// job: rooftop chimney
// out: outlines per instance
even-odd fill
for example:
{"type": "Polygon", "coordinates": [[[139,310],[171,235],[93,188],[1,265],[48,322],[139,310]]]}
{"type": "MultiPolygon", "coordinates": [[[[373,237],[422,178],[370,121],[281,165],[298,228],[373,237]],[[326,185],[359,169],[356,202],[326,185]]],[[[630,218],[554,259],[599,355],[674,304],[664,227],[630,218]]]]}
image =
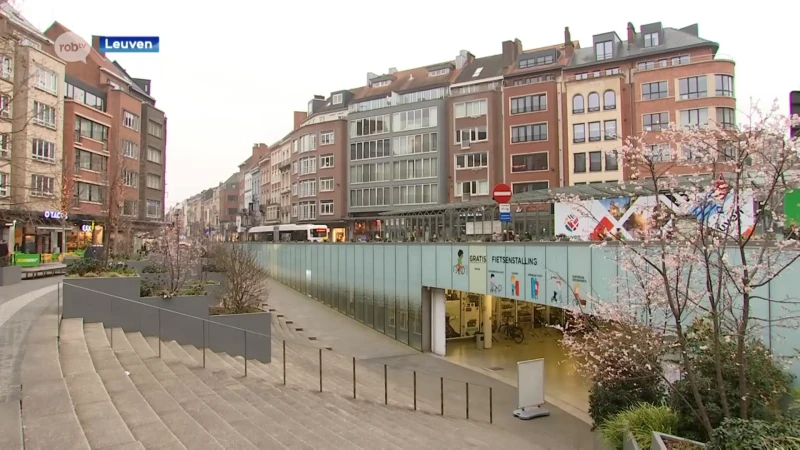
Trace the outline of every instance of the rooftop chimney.
{"type": "Polygon", "coordinates": [[[299,111],[294,111],[293,114],[294,130],[295,130],[299,129],[302,123],[307,117],[308,116],[307,112],[299,111]]]}
{"type": "Polygon", "coordinates": [[[568,25],[564,31],[564,36],[565,54],[568,59],[574,54],[575,47],[574,43],[571,38],[571,34],[568,25]]]}
{"type": "Polygon", "coordinates": [[[503,63],[504,67],[508,67],[512,65],[516,60],[521,52],[522,43],[518,38],[513,41],[509,40],[502,43],[502,47],[503,63]]]}
{"type": "Polygon", "coordinates": [[[388,74],[394,74],[398,72],[398,70],[394,67],[392,67],[388,69],[388,74]]]}
{"type": "Polygon", "coordinates": [[[372,72],[368,72],[367,75],[367,85],[369,85],[371,80],[378,77],[378,75],[372,72]]]}
{"type": "Polygon", "coordinates": [[[628,47],[633,46],[631,45],[635,44],[636,38],[636,33],[635,28],[632,22],[628,22],[627,27],[627,35],[628,47]]]}
{"type": "Polygon", "coordinates": [[[92,46],[100,55],[104,57],[105,56],[104,52],[100,52],[100,37],[98,36],[94,36],[93,34],[92,39],[92,46]]]}
{"type": "Polygon", "coordinates": [[[465,50],[461,50],[458,55],[455,59],[455,66],[456,70],[462,69],[465,66],[470,63],[474,60],[474,56],[469,51],[465,50]]]}

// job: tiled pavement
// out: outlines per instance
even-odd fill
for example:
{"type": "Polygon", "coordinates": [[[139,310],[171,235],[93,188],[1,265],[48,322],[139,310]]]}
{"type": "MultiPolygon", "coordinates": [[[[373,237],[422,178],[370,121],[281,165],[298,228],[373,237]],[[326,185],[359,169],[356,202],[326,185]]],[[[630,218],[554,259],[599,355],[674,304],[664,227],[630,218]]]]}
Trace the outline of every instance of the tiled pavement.
{"type": "Polygon", "coordinates": [[[53,308],[55,313],[57,297],[56,286],[64,277],[53,277],[21,282],[10,286],[4,286],[0,288],[0,403],[19,400],[20,382],[20,367],[25,348],[25,342],[31,325],[42,313],[49,306],[53,308]]]}

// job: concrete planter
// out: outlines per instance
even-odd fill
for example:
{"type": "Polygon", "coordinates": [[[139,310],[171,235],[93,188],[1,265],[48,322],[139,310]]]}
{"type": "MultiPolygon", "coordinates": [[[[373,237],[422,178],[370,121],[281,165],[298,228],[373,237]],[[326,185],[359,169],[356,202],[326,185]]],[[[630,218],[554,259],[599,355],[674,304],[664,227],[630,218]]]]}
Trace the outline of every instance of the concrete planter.
{"type": "Polygon", "coordinates": [[[628,430],[627,432],[627,426],[624,433],[623,440],[623,450],[642,450],[638,443],[633,436],[628,430]]]}
{"type": "Polygon", "coordinates": [[[113,296],[131,300],[138,300],[140,291],[140,277],[119,277],[103,278],[97,277],[95,278],[66,278],[63,283],[63,305],[62,314],[63,318],[83,318],[87,322],[103,322],[108,326],[120,326],[121,321],[111,320],[115,315],[111,313],[115,307],[124,308],[126,302],[113,296]]]}
{"type": "Polygon", "coordinates": [[[208,332],[209,346],[213,350],[227,353],[231,355],[244,355],[246,342],[246,354],[248,359],[255,359],[268,364],[271,360],[271,314],[267,312],[257,312],[259,313],[215,315],[210,316],[209,328],[208,332]],[[238,328],[236,329],[223,326],[215,326],[214,322],[238,328]],[[258,334],[248,333],[245,341],[245,332],[240,330],[247,330],[258,334]]]}
{"type": "Polygon", "coordinates": [[[707,447],[705,444],[695,441],[675,436],[657,432],[652,432],[652,444],[650,450],[668,450],[669,448],[666,442],[675,443],[682,443],[690,446],[689,448],[703,449],[707,447]]]}
{"type": "Polygon", "coordinates": [[[22,271],[20,266],[5,266],[0,268],[0,286],[6,286],[18,283],[22,280],[21,275],[22,271]]]}
{"type": "Polygon", "coordinates": [[[125,261],[126,265],[129,267],[133,268],[137,273],[142,274],[142,269],[147,266],[153,264],[149,261],[145,260],[128,260],[130,261],[125,261]]]}

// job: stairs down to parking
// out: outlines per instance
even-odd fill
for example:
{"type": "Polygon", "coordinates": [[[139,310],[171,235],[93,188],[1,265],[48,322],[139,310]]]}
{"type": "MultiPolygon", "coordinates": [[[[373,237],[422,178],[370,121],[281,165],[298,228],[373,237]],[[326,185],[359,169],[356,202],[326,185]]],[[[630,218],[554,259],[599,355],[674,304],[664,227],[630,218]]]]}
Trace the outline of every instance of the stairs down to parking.
{"type": "MultiPolygon", "coordinates": [[[[429,399],[416,399],[418,412],[413,410],[415,395],[398,379],[384,378],[382,371],[358,365],[357,394],[353,399],[353,359],[328,350],[290,343],[284,347],[283,342],[273,337],[273,360],[269,364],[170,342],[119,329],[104,330],[102,323],[83,323],[82,319],[62,320],[60,344],[56,337],[56,315],[45,315],[32,327],[29,347],[23,362],[22,417],[25,449],[349,449],[487,448],[492,447],[534,449],[535,445],[484,420],[466,420],[437,414],[439,405],[429,399]]],[[[292,329],[280,329],[291,336],[292,329]]]]}

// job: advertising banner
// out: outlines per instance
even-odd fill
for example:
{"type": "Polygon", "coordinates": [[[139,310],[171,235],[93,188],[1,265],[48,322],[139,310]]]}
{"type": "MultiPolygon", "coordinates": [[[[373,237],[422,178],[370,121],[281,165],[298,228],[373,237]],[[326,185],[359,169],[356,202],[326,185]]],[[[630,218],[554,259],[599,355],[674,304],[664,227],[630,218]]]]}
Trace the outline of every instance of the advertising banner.
{"type": "MultiPolygon", "coordinates": [[[[705,199],[692,201],[688,195],[669,195],[624,197],[568,203],[556,203],[554,210],[554,231],[556,235],[561,234],[582,240],[601,241],[608,235],[615,239],[640,240],[659,232],[661,227],[651,219],[652,212],[659,201],[673,211],[680,220],[705,220],[707,225],[723,232],[728,228],[734,215],[736,197],[728,193],[720,194],[716,192],[712,194],[701,194],[705,199]]],[[[755,212],[752,192],[747,191],[739,195],[739,209],[741,213],[743,235],[751,235],[755,227],[755,212]]],[[[732,229],[731,236],[736,234],[732,229]]]]}

